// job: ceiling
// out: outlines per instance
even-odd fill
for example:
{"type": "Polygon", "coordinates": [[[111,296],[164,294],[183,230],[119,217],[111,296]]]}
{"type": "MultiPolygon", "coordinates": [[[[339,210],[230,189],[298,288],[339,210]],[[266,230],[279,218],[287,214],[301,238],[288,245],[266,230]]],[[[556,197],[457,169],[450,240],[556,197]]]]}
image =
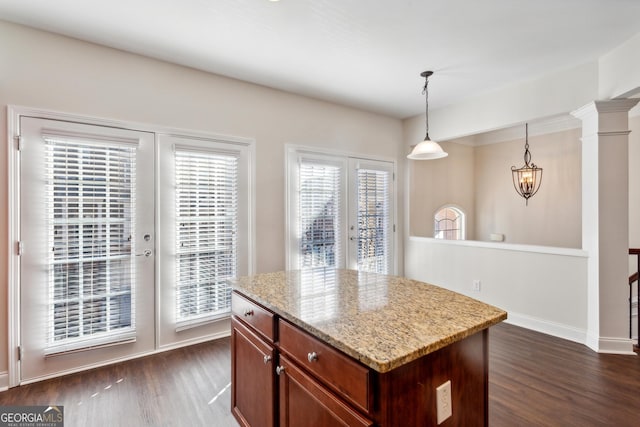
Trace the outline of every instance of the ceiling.
{"type": "Polygon", "coordinates": [[[62,0],[0,0],[0,19],[18,23],[238,79],[401,118],[424,113],[421,71],[432,70],[436,73],[430,79],[430,108],[441,107],[506,86],[595,60],[640,31],[640,0],[279,0],[62,0]]]}

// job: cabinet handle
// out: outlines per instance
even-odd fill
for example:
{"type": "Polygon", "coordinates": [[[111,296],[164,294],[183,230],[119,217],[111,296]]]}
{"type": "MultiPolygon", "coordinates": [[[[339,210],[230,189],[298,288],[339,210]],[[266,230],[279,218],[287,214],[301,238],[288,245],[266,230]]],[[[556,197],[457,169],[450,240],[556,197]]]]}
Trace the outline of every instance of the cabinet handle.
{"type": "Polygon", "coordinates": [[[263,360],[263,361],[265,365],[271,361],[272,359],[273,358],[269,355],[264,355],[263,360]]]}
{"type": "Polygon", "coordinates": [[[246,317],[253,316],[254,312],[252,309],[245,309],[244,312],[244,316],[246,317]]]}
{"type": "Polygon", "coordinates": [[[308,353],[307,357],[309,362],[313,362],[318,360],[318,356],[316,352],[310,352],[312,353],[308,353]]]}
{"type": "Polygon", "coordinates": [[[277,366],[276,369],[276,373],[277,375],[281,375],[285,370],[285,367],[281,366],[277,366]]]}

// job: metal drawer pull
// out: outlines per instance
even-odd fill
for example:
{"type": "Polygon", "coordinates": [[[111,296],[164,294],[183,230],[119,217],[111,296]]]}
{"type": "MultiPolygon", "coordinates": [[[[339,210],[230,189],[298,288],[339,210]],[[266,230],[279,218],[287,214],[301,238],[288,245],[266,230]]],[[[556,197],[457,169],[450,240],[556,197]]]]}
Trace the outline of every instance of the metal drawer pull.
{"type": "Polygon", "coordinates": [[[312,353],[308,353],[307,357],[309,362],[313,362],[318,360],[318,356],[316,352],[310,352],[312,353]]]}
{"type": "Polygon", "coordinates": [[[272,359],[273,358],[269,355],[264,355],[263,360],[264,364],[265,364],[269,363],[272,359]]]}
{"type": "Polygon", "coordinates": [[[244,314],[244,316],[249,317],[247,316],[252,316],[254,313],[255,312],[251,309],[245,309],[244,314]]]}
{"type": "Polygon", "coordinates": [[[281,375],[285,370],[286,369],[282,366],[278,366],[277,368],[276,366],[276,373],[277,375],[281,375]]]}

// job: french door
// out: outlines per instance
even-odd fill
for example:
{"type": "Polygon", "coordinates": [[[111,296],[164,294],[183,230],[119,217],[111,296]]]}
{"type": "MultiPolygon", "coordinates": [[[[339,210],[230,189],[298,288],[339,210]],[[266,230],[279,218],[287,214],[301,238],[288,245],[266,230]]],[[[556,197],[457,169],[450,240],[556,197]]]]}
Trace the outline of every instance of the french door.
{"type": "Polygon", "coordinates": [[[392,162],[309,152],[303,150],[291,149],[287,161],[288,198],[287,205],[287,264],[289,269],[297,269],[313,267],[329,267],[346,268],[388,274],[395,273],[394,256],[395,228],[394,223],[394,166],[392,162]]]}
{"type": "Polygon", "coordinates": [[[9,148],[10,206],[10,240],[16,249],[11,251],[9,274],[10,347],[18,349],[10,352],[10,387],[146,354],[230,335],[230,277],[252,274],[254,261],[253,190],[253,141],[243,138],[214,136],[146,126],[141,130],[132,130],[127,123],[10,107],[10,132],[17,136],[9,148]]]}
{"type": "Polygon", "coordinates": [[[154,249],[155,241],[154,206],[154,134],[150,133],[22,116],[20,120],[20,204],[21,219],[20,240],[20,380],[25,383],[72,371],[154,349],[154,249]]]}

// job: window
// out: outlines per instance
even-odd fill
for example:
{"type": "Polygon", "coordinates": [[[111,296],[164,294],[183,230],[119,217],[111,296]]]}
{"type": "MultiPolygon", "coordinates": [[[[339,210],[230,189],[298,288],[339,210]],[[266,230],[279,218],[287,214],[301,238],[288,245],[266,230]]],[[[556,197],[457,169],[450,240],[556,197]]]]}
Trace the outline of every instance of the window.
{"type": "Polygon", "coordinates": [[[176,191],[176,315],[178,326],[211,319],[230,312],[231,292],[226,280],[236,276],[237,268],[237,256],[236,243],[238,212],[238,157],[234,155],[186,149],[176,146],[175,151],[176,191]]]}
{"type": "Polygon", "coordinates": [[[287,269],[303,269],[311,267],[326,267],[347,268],[386,274],[394,274],[394,233],[393,214],[394,164],[390,162],[314,152],[290,147],[287,158],[287,269]]]}
{"type": "Polygon", "coordinates": [[[48,215],[48,248],[49,314],[48,336],[46,354],[83,346],[87,339],[98,345],[98,337],[114,340],[135,337],[134,290],[132,283],[136,272],[132,261],[133,249],[132,239],[135,213],[136,146],[86,140],[77,141],[66,137],[42,135],[45,142],[47,187],[46,208],[48,215]]]}
{"type": "Polygon", "coordinates": [[[358,208],[357,212],[358,236],[358,270],[387,274],[389,267],[387,256],[389,252],[391,237],[389,233],[390,185],[391,174],[383,170],[357,168],[357,188],[358,208]]]}
{"type": "Polygon", "coordinates": [[[299,171],[299,183],[300,189],[298,201],[299,223],[299,268],[314,267],[329,267],[336,266],[336,259],[340,260],[342,248],[340,236],[341,212],[342,199],[341,194],[342,182],[342,172],[339,164],[334,164],[311,159],[302,159],[299,171]]]}
{"type": "Polygon", "coordinates": [[[461,209],[453,206],[445,206],[436,212],[434,216],[434,238],[449,240],[465,240],[465,235],[464,229],[465,223],[465,215],[461,209]]]}

